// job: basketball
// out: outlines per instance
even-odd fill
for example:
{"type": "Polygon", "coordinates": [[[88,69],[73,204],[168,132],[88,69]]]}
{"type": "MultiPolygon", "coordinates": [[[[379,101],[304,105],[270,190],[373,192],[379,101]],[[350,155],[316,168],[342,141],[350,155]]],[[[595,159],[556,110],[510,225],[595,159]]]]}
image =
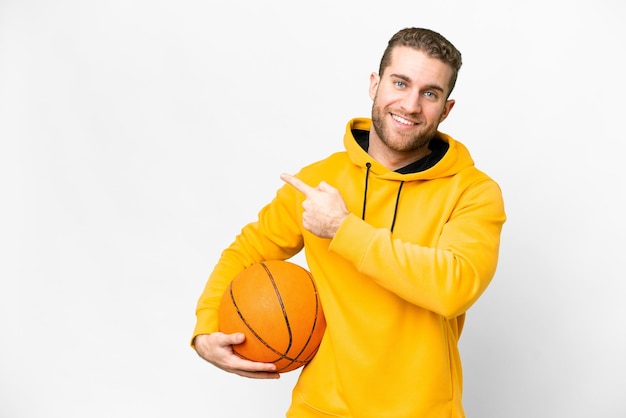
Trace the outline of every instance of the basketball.
{"type": "Polygon", "coordinates": [[[297,264],[280,260],[269,260],[252,265],[236,276],[222,296],[218,313],[219,331],[229,334],[241,331],[246,337],[244,343],[233,346],[234,353],[245,359],[260,362],[275,363],[279,374],[295,370],[305,365],[313,358],[317,351],[326,327],[326,322],[314,280],[310,272],[297,264]]]}

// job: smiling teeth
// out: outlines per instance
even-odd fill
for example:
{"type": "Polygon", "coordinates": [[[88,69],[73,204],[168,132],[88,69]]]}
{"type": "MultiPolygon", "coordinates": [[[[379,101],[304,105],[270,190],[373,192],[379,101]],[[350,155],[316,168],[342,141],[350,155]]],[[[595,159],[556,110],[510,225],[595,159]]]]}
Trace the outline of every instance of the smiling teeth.
{"type": "Polygon", "coordinates": [[[392,115],[393,118],[397,121],[403,124],[408,125],[415,125],[415,123],[409,121],[401,117],[396,115],[392,115]]]}

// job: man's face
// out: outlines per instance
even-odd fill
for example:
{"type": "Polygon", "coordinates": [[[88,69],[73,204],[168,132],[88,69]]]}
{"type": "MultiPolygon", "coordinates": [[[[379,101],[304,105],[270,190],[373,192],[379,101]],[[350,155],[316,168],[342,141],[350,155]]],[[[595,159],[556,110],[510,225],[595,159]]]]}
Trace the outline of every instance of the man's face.
{"type": "Polygon", "coordinates": [[[408,47],[397,47],[393,50],[391,63],[384,71],[382,76],[374,73],[370,76],[370,85],[369,94],[373,101],[372,116],[374,131],[370,135],[375,134],[390,151],[405,154],[425,149],[429,141],[436,133],[439,123],[445,119],[454,104],[454,100],[447,100],[452,70],[450,66],[437,59],[428,57],[424,52],[408,47]]]}

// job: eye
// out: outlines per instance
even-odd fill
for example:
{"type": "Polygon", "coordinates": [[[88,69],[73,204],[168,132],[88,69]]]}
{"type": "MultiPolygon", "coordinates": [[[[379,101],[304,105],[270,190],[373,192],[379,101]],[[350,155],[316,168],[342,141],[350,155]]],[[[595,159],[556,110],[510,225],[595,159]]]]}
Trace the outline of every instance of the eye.
{"type": "Polygon", "coordinates": [[[438,97],[436,93],[432,91],[427,91],[423,94],[429,98],[436,99],[438,97]]]}
{"type": "Polygon", "coordinates": [[[398,80],[399,81],[395,81],[394,84],[397,87],[402,88],[406,87],[406,83],[402,81],[398,80]]]}

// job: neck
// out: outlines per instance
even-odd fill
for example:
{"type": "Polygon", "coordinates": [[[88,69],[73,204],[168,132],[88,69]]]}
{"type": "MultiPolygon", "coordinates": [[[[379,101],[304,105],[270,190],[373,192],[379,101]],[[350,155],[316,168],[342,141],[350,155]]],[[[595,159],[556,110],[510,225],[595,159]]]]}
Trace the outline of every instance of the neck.
{"type": "Polygon", "coordinates": [[[391,171],[397,170],[423,158],[431,153],[428,143],[418,149],[407,151],[401,151],[395,150],[382,143],[382,141],[370,133],[370,138],[368,150],[368,154],[385,167],[391,171]]]}

